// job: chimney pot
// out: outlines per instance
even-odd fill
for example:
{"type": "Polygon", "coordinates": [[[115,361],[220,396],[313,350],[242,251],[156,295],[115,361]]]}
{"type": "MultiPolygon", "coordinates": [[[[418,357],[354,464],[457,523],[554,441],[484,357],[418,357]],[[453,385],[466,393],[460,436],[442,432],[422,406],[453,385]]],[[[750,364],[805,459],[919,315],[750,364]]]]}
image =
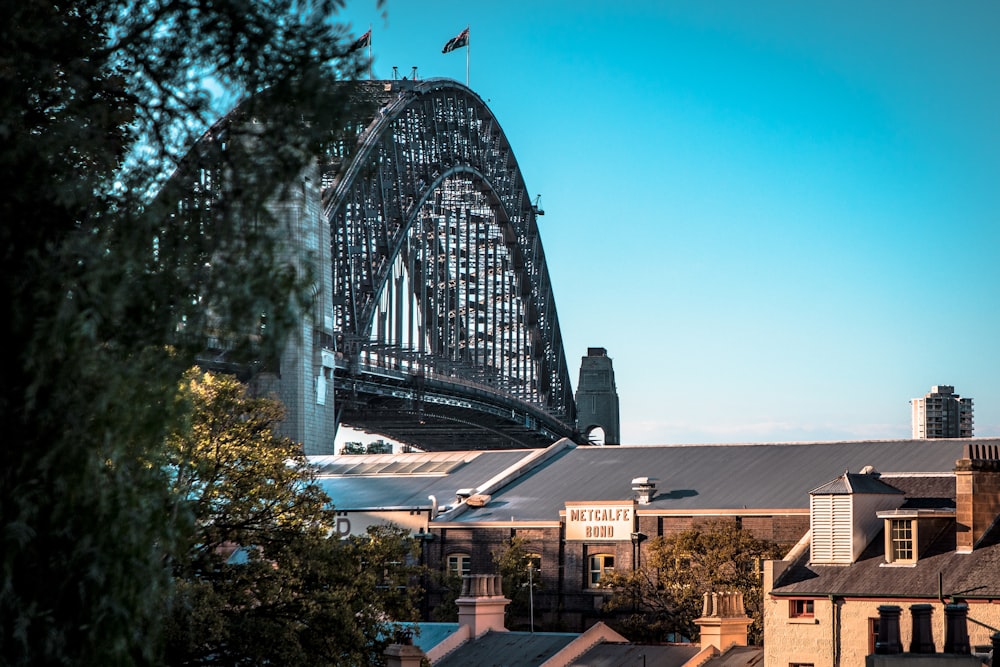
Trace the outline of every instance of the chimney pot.
{"type": "Polygon", "coordinates": [[[909,648],[909,653],[935,653],[935,646],[933,640],[933,636],[931,622],[931,617],[933,609],[932,604],[914,604],[910,606],[912,625],[912,636],[909,648]]]}
{"type": "Polygon", "coordinates": [[[638,477],[632,479],[632,488],[636,493],[639,504],[649,504],[656,494],[656,485],[657,479],[648,477],[638,477]]]}
{"type": "Polygon", "coordinates": [[[967,625],[967,618],[968,606],[963,603],[953,603],[945,606],[946,621],[945,626],[945,638],[944,653],[957,654],[971,654],[967,625]]]}
{"type": "Polygon", "coordinates": [[[880,605],[878,609],[879,615],[879,629],[878,636],[875,646],[875,654],[891,655],[903,653],[900,639],[899,620],[901,609],[898,605],[880,605]]]}

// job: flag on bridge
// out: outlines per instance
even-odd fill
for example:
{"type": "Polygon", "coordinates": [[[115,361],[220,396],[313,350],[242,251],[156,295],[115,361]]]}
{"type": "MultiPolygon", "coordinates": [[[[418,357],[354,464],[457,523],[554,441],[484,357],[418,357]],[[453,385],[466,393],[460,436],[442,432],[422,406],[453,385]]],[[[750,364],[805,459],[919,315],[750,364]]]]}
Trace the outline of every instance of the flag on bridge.
{"type": "Polygon", "coordinates": [[[353,42],[347,50],[348,53],[352,53],[363,48],[371,46],[372,31],[370,28],[366,33],[353,42]]]}
{"type": "Polygon", "coordinates": [[[458,35],[447,42],[442,49],[442,53],[448,53],[464,46],[468,46],[469,42],[469,29],[468,27],[458,35]]]}

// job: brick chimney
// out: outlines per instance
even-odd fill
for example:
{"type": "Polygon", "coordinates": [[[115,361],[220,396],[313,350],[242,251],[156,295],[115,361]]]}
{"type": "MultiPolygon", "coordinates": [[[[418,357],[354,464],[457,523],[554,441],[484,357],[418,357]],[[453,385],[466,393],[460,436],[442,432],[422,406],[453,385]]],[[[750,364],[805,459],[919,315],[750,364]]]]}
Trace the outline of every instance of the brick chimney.
{"type": "Polygon", "coordinates": [[[743,594],[739,592],[706,593],[703,596],[703,616],[693,621],[700,627],[700,644],[702,649],[713,646],[721,652],[733,645],[748,646],[747,631],[752,619],[746,615],[743,600],[743,594]]]}
{"type": "Polygon", "coordinates": [[[504,622],[505,607],[512,601],[503,596],[501,575],[464,575],[461,594],[456,600],[459,624],[469,626],[472,638],[477,638],[489,631],[507,632],[504,622]]]}
{"type": "Polygon", "coordinates": [[[958,460],[954,471],[956,478],[956,551],[960,553],[971,553],[983,536],[997,519],[1000,512],[1000,445],[971,443],[964,445],[963,458],[958,460]]]}
{"type": "Polygon", "coordinates": [[[408,630],[401,630],[396,632],[394,643],[388,646],[384,652],[387,667],[420,667],[425,656],[419,647],[413,645],[412,632],[408,630]]]}

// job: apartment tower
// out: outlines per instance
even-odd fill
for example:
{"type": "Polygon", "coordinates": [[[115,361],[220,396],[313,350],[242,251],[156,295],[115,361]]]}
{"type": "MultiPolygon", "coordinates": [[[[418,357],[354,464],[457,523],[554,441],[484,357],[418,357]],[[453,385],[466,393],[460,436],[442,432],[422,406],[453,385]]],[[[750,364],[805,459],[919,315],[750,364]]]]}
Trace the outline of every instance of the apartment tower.
{"type": "Polygon", "coordinates": [[[912,437],[921,439],[973,437],[973,398],[962,398],[954,393],[954,386],[939,385],[931,387],[931,392],[920,398],[910,400],[912,411],[912,437]]]}

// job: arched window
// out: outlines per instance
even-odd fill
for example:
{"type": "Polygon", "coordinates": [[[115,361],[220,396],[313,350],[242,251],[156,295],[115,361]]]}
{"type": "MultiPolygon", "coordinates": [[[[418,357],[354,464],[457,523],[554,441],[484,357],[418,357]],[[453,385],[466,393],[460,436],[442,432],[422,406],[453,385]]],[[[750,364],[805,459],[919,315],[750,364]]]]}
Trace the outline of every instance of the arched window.
{"type": "Polygon", "coordinates": [[[452,574],[459,576],[470,574],[471,570],[471,559],[469,555],[464,553],[455,553],[448,555],[447,560],[448,571],[452,574]]]}
{"type": "Polygon", "coordinates": [[[593,554],[589,560],[589,575],[588,586],[591,588],[599,588],[603,587],[602,580],[605,574],[614,570],[615,556],[611,554],[593,554]]]}

